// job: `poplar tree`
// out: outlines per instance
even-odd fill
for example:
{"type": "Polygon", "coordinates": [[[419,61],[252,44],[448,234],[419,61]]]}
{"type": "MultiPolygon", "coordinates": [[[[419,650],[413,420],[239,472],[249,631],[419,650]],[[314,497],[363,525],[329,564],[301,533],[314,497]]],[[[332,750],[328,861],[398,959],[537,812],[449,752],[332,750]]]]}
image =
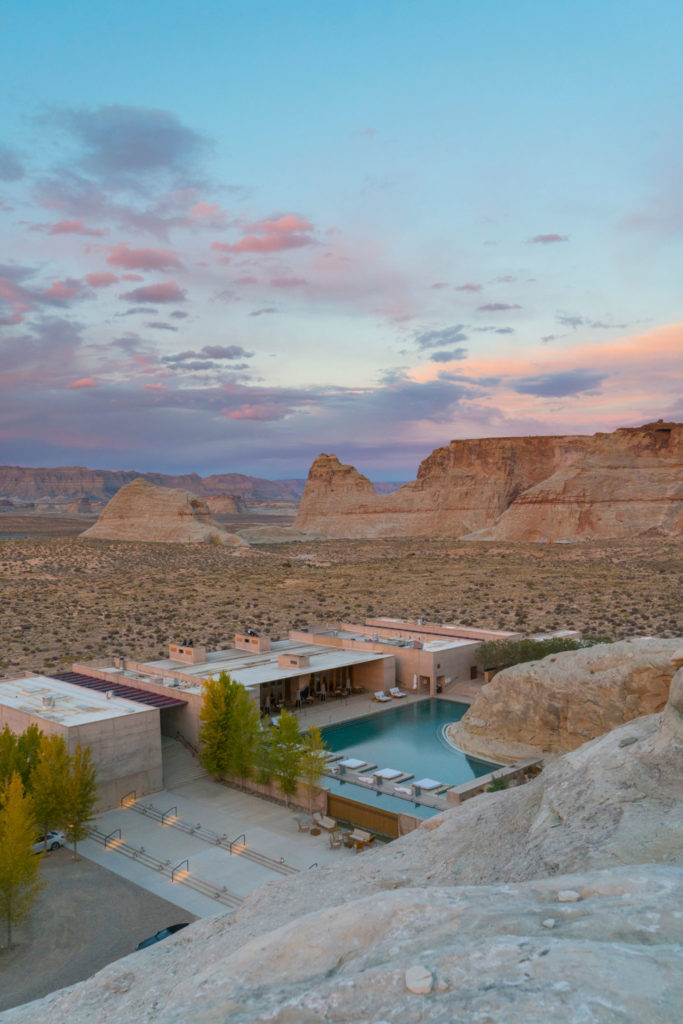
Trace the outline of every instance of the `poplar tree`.
{"type": "Polygon", "coordinates": [[[89,835],[89,823],[94,819],[94,807],[96,800],[96,773],[89,748],[77,745],[71,758],[70,769],[65,792],[65,831],[74,848],[74,859],[78,859],[77,850],[77,843],[89,835]]]}
{"type": "Polygon", "coordinates": [[[17,736],[17,769],[22,779],[25,789],[30,790],[32,775],[38,761],[41,741],[44,737],[44,733],[33,723],[22,733],[17,736]]]}
{"type": "Polygon", "coordinates": [[[199,734],[200,748],[199,758],[207,773],[217,776],[227,774],[228,757],[227,753],[229,741],[231,713],[229,695],[231,681],[227,672],[221,672],[217,679],[210,677],[203,684],[203,702],[200,711],[200,719],[202,723],[199,734]]]}
{"type": "Polygon", "coordinates": [[[20,774],[14,771],[0,798],[0,913],[6,921],[8,947],[12,948],[12,928],[26,917],[36,901],[43,884],[38,877],[40,861],[31,851],[35,836],[34,816],[31,798],[25,793],[20,774]]]}
{"type": "Polygon", "coordinates": [[[274,774],[283,792],[287,798],[295,792],[302,759],[301,742],[301,736],[297,717],[285,709],[280,714],[278,724],[275,728],[274,735],[275,744],[274,749],[274,774]]]}
{"type": "Polygon", "coordinates": [[[230,696],[231,708],[230,731],[227,754],[228,774],[239,777],[241,781],[254,776],[256,768],[260,726],[260,716],[259,711],[246,688],[240,684],[232,682],[230,696]]]}
{"type": "Polygon", "coordinates": [[[56,735],[48,736],[43,735],[40,740],[39,757],[31,777],[31,790],[36,824],[44,837],[44,851],[47,851],[47,834],[51,829],[66,824],[66,808],[71,764],[64,738],[56,735]]]}

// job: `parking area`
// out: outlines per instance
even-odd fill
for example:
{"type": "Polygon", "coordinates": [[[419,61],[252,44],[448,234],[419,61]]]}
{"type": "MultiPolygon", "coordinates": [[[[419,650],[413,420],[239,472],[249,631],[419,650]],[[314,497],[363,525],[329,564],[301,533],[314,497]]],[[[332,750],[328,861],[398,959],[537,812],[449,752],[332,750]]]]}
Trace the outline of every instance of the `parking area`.
{"type": "Polygon", "coordinates": [[[46,884],[28,920],[14,930],[15,949],[0,948],[0,1011],[41,997],[56,989],[84,980],[109,963],[134,951],[139,942],[171,924],[195,920],[195,915],[85,858],[74,862],[71,850],[64,848],[45,856],[41,868],[42,879],[46,884]]]}

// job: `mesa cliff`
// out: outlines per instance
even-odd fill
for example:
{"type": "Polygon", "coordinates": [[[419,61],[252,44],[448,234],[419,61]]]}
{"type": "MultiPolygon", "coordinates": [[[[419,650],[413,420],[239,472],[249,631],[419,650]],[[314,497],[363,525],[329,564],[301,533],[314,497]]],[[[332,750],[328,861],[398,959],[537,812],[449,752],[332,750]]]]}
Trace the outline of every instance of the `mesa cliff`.
{"type": "Polygon", "coordinates": [[[95,524],[79,536],[92,539],[157,542],[166,543],[217,543],[247,548],[246,542],[239,537],[226,531],[213,521],[208,507],[203,501],[188,491],[177,488],[159,487],[141,478],[122,487],[106,506],[95,524]]]}
{"type": "Polygon", "coordinates": [[[320,455],[311,466],[295,525],[300,532],[338,538],[410,536],[459,537],[476,540],[553,541],[644,536],[671,536],[683,534],[683,424],[658,422],[635,428],[623,428],[609,434],[455,440],[436,450],[420,465],[416,479],[390,494],[378,495],[369,479],[350,466],[342,465],[335,455],[320,455]]]}
{"type": "Polygon", "coordinates": [[[2,1015],[7,1024],[27,1024],[36,1020],[77,1024],[149,1021],[248,1024],[340,1024],[351,1021],[416,1023],[503,1021],[507,1024],[544,1024],[553,1021],[670,1023],[681,1015],[682,861],[683,669],[678,669],[663,713],[641,717],[561,757],[525,786],[483,795],[427,821],[417,830],[383,848],[360,854],[350,874],[335,864],[270,883],[252,893],[234,916],[207,917],[154,947],[116,961],[90,979],[2,1015]]]}

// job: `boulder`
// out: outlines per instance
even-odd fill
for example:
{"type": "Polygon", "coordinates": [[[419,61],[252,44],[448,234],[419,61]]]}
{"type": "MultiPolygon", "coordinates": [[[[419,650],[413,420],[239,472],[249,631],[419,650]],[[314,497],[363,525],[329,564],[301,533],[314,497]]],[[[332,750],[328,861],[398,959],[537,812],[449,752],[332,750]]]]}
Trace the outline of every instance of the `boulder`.
{"type": "Polygon", "coordinates": [[[639,716],[662,711],[667,701],[675,666],[672,659],[682,644],[679,639],[633,639],[554,654],[538,661],[520,664],[500,671],[481,691],[462,720],[448,727],[450,739],[460,748],[475,756],[506,762],[538,753],[569,752],[587,741],[639,716]]]}
{"type": "Polygon", "coordinates": [[[79,536],[91,539],[158,542],[165,543],[215,543],[247,548],[247,544],[243,539],[227,532],[212,520],[207,506],[199,497],[185,490],[154,485],[143,479],[139,478],[121,488],[103,510],[96,523],[79,536]]]}

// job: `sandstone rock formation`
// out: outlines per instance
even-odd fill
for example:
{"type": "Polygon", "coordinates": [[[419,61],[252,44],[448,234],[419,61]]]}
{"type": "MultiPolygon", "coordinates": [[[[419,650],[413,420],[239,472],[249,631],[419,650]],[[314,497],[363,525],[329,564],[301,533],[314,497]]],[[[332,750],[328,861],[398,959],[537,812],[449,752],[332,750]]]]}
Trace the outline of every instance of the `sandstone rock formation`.
{"type": "Polygon", "coordinates": [[[227,493],[250,499],[280,499],[297,501],[302,492],[304,481],[293,479],[276,481],[235,473],[217,474],[203,478],[194,473],[177,475],[131,471],[93,470],[81,467],[31,468],[0,465],[0,495],[23,500],[38,500],[42,498],[74,500],[84,497],[94,500],[108,501],[125,485],[141,478],[160,486],[183,488],[201,497],[227,493]]]}
{"type": "Polygon", "coordinates": [[[681,916],[683,837],[681,774],[683,763],[683,670],[678,670],[665,713],[639,718],[559,759],[531,783],[509,791],[482,796],[426,822],[422,828],[384,848],[359,855],[345,871],[336,864],[266,885],[252,894],[234,917],[213,917],[194,923],[177,937],[112,964],[90,980],[3,1015],[5,1024],[28,1024],[33,1021],[116,1024],[140,1021],[207,1024],[331,1024],[396,1022],[542,1024],[563,1021],[669,1024],[679,1016],[682,995],[681,916]]]}
{"type": "Polygon", "coordinates": [[[205,496],[204,501],[212,515],[229,514],[245,514],[249,511],[244,501],[236,495],[228,494],[217,494],[205,496]]]}
{"type": "Polygon", "coordinates": [[[342,465],[335,455],[320,455],[311,467],[295,525],[299,531],[331,537],[408,536],[462,537],[485,540],[544,541],[678,535],[683,533],[683,424],[659,423],[588,436],[500,438],[455,441],[434,451],[419,467],[417,479],[388,495],[378,495],[370,481],[350,466],[342,465]]]}
{"type": "Polygon", "coordinates": [[[244,540],[226,531],[212,520],[208,508],[202,500],[186,490],[156,486],[140,478],[123,487],[105,507],[96,523],[80,536],[87,538],[110,540],[141,541],[172,543],[199,543],[206,542],[232,545],[236,547],[247,546],[244,540]]]}
{"type": "Polygon", "coordinates": [[[639,716],[661,711],[666,703],[675,669],[671,659],[682,643],[680,639],[635,639],[554,654],[538,661],[520,664],[500,671],[481,691],[462,720],[449,726],[449,736],[456,745],[473,755],[496,761],[510,762],[530,754],[568,752],[587,741],[639,716]]]}

